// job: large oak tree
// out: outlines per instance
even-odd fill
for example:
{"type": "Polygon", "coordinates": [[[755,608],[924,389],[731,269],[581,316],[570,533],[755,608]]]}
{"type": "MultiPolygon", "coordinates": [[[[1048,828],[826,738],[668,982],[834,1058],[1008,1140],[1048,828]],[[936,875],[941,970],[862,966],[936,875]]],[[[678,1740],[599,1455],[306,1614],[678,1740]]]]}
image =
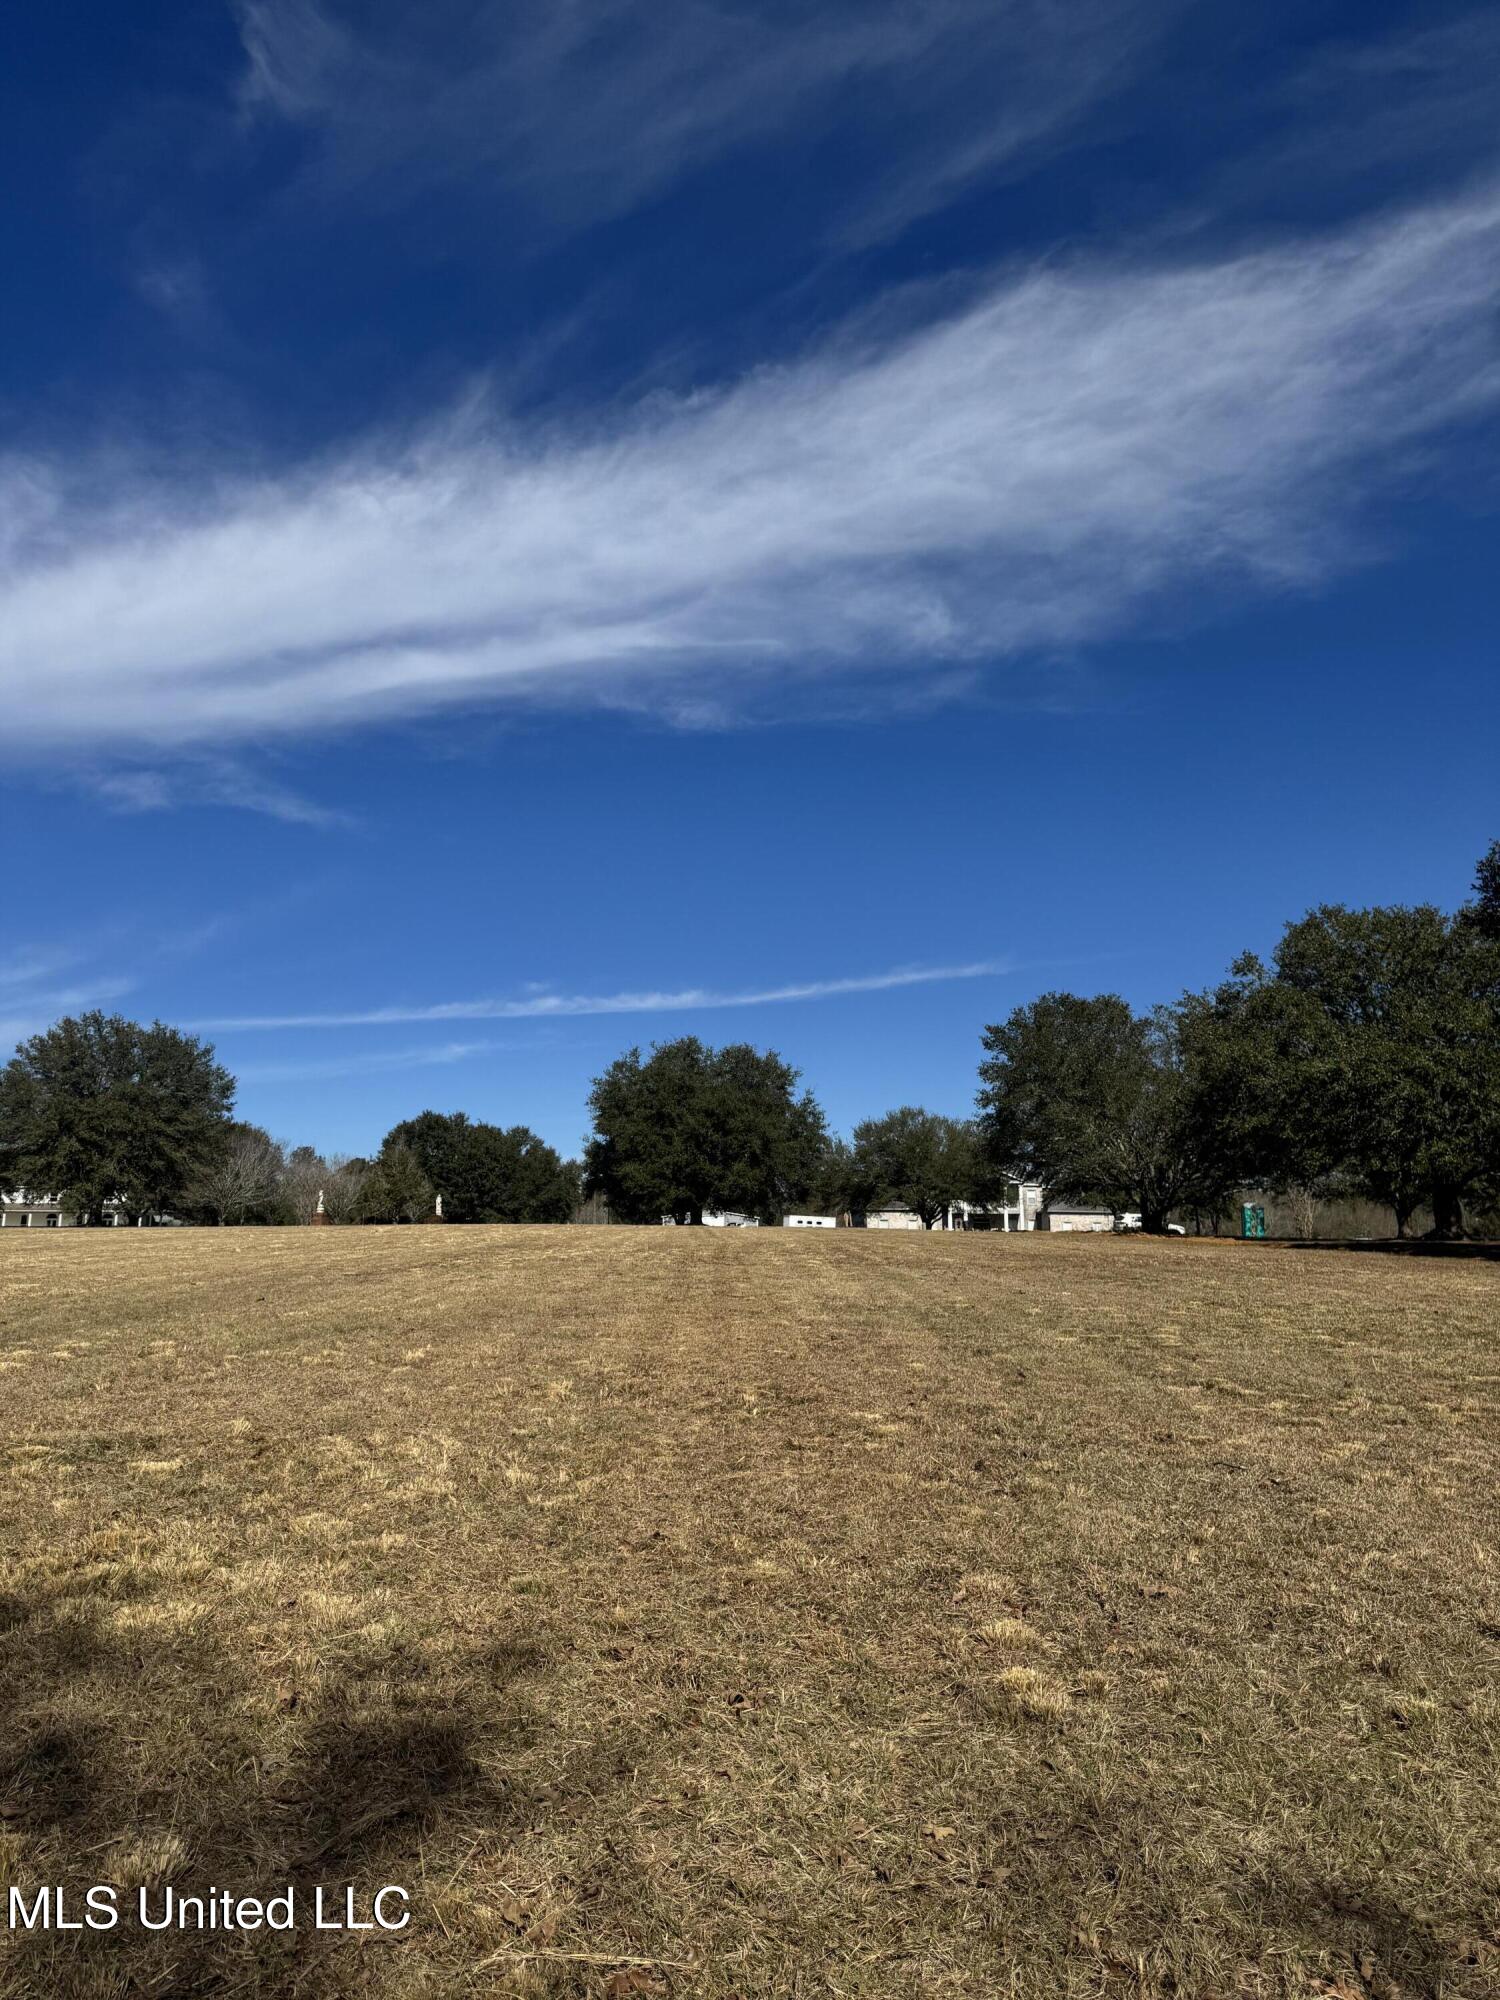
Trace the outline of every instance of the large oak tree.
{"type": "Polygon", "coordinates": [[[63,1020],[23,1044],[0,1075],[0,1178],[35,1195],[53,1195],[84,1222],[99,1222],[110,1202],[118,1202],[132,1220],[171,1210],[221,1154],[229,1138],[235,1080],[215,1059],[213,1047],[156,1021],[150,1027],[96,1011],[63,1020]]]}
{"type": "Polygon", "coordinates": [[[974,1198],[980,1177],[974,1128],[969,1123],[906,1105],[883,1116],[857,1124],[852,1135],[851,1184],[863,1190],[863,1200],[851,1205],[873,1207],[886,1198],[902,1202],[929,1231],[952,1205],[974,1198]]]}
{"type": "Polygon", "coordinates": [[[707,1211],[736,1211],[771,1220],[801,1202],[817,1186],[828,1141],[823,1114],[810,1093],[797,1094],[798,1072],[773,1051],[761,1052],[744,1043],[713,1050],[693,1036],[655,1046],[648,1059],[632,1048],[595,1080],[590,1098],[595,1130],[585,1155],[585,1191],[602,1193],[617,1221],[636,1223],[660,1222],[667,1215],[683,1223],[701,1223],[707,1211]]]}
{"type": "Polygon", "coordinates": [[[992,1172],[1039,1181],[1051,1196],[1097,1200],[1115,1209],[1140,1212],[1144,1231],[1162,1233],[1173,1208],[1210,1206],[1222,1199],[1222,1170],[1195,1130],[1180,1010],[1165,1008],[1137,1016],[1120,996],[1049,993],[1014,1011],[1005,1022],[985,1029],[978,1101],[981,1133],[992,1172]]]}
{"type": "Polygon", "coordinates": [[[1400,1234],[1420,1205],[1430,1205],[1438,1236],[1462,1235],[1469,1206],[1487,1199],[1500,1183],[1500,937],[1488,930],[1482,904],[1453,917],[1431,906],[1355,909],[1326,905],[1286,928],[1270,968],[1248,957],[1209,999],[1196,1070],[1209,1140],[1243,1177],[1285,1187],[1328,1176],[1392,1207],[1400,1234]]]}

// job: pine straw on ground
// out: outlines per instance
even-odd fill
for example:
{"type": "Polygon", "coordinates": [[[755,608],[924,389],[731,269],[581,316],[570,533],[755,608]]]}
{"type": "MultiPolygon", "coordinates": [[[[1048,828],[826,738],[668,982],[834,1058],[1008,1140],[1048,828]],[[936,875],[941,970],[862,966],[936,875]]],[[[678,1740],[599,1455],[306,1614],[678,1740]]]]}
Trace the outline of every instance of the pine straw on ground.
{"type": "Polygon", "coordinates": [[[839,1233],[424,1228],[20,1235],[0,1237],[0,1885],[174,1884],[179,1890],[406,1886],[416,1917],[401,1937],[286,1934],[0,1933],[0,1993],[91,2000],[137,1995],[477,1996],[1130,1996],[1471,2000],[1500,1995],[1500,1574],[1496,1565],[1500,1271],[1198,1243],[839,1233]]]}

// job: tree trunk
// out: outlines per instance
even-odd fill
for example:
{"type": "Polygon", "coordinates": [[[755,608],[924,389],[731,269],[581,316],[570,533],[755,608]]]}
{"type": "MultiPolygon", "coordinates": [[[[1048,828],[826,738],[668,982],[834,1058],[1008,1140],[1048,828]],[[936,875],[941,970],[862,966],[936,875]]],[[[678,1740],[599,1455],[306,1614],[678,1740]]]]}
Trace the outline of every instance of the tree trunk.
{"type": "Polygon", "coordinates": [[[1434,1222],[1430,1235],[1437,1240],[1460,1240],[1465,1236],[1466,1230],[1462,1198],[1453,1187],[1438,1185],[1432,1191],[1434,1222]]]}
{"type": "Polygon", "coordinates": [[[1143,1209],[1141,1213],[1141,1234],[1161,1236],[1167,1234],[1167,1212],[1143,1209]]]}

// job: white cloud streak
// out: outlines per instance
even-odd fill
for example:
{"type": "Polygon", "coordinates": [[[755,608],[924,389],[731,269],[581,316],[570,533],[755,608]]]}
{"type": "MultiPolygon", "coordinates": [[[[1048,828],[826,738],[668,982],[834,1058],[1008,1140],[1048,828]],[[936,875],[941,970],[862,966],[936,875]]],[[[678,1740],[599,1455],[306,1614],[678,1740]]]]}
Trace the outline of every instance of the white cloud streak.
{"type": "Polygon", "coordinates": [[[1184,268],[1046,268],[997,280],[947,316],[895,334],[850,333],[799,362],[687,400],[655,400],[588,436],[499,430],[396,455],[376,448],[238,487],[213,466],[174,495],[128,479],[102,504],[83,500],[88,474],[0,473],[0,671],[6,747],[12,757],[200,746],[334,729],[489,700],[637,701],[654,687],[670,702],[729,702],[752,675],[1011,656],[1117,634],[1162,592],[1312,582],[1359,552],[1351,532],[1363,500],[1401,481],[1447,429],[1500,400],[1500,196],[1491,190],[1346,235],[1184,268]]]}
{"type": "Polygon", "coordinates": [[[503,188],[511,217],[561,230],[625,212],[700,168],[757,143],[786,147],[812,128],[865,134],[884,168],[862,179],[863,208],[844,222],[864,238],[889,234],[995,169],[1028,157],[1131,75],[1145,50],[1182,9],[1174,0],[948,0],[829,0],[815,12],[777,0],[675,0],[669,9],[636,0],[446,0],[348,9],[322,0],[239,0],[247,65],[240,96],[250,114],[273,115],[307,131],[315,147],[309,183],[332,198],[356,191],[393,204],[436,184],[503,188]]]}
{"type": "Polygon", "coordinates": [[[16,988],[30,988],[79,962],[82,955],[78,950],[68,947],[25,945],[10,949],[0,960],[0,993],[16,988]]]}
{"type": "Polygon", "coordinates": [[[261,814],[288,824],[321,829],[353,827],[353,816],[309,800],[277,781],[227,759],[187,760],[169,769],[133,767],[74,775],[115,812],[137,814],[199,806],[225,807],[261,814]]]}
{"type": "MultiPolygon", "coordinates": [[[[224,938],[241,919],[226,911],[187,929],[158,931],[122,919],[70,942],[22,943],[0,957],[0,1006],[7,1010],[0,1020],[0,1056],[9,1046],[46,1030],[62,1016],[108,1006],[145,986],[149,975],[197,955],[224,938]],[[122,959],[135,962],[133,971],[114,970],[122,959]]],[[[298,891],[277,901],[293,900],[298,891]]]]}
{"type": "Polygon", "coordinates": [[[1008,969],[1001,960],[940,967],[906,967],[866,976],[789,984],[750,991],[727,992],[704,988],[593,995],[533,994],[517,999],[479,999],[412,1007],[392,1006],[362,1011],[216,1018],[193,1024],[197,1031],[216,1032],[366,1027],[475,1020],[557,1019],[590,1016],[746,1008],[888,991],[905,987],[1000,975],[1008,969]]]}
{"type": "Polygon", "coordinates": [[[0,1018],[0,1060],[13,1047],[42,1032],[62,1015],[103,1007],[133,991],[138,983],[134,978],[102,976],[68,988],[34,988],[20,980],[6,985],[0,997],[6,1007],[17,1010],[0,1018]]]}
{"type": "Polygon", "coordinates": [[[499,1042],[453,1043],[430,1049],[416,1048],[314,1060],[237,1067],[237,1080],[240,1084],[324,1080],[402,1072],[417,1068],[453,1066],[515,1045],[499,1042]]]}

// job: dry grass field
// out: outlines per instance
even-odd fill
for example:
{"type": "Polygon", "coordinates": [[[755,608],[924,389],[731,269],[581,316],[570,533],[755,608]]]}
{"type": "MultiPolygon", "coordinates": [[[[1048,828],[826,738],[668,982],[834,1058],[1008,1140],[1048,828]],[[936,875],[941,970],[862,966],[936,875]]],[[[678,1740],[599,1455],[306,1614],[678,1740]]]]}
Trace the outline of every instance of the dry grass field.
{"type": "Polygon", "coordinates": [[[271,1892],[406,1886],[414,1915],[405,1933],[141,1931],[125,1893],[115,1932],[0,1931],[0,1993],[57,2000],[196,1995],[419,1996],[1072,1996],[1479,2000],[1500,1995],[1499,1269],[1204,1243],[752,1232],[436,1229],[14,1234],[0,1238],[0,1884],[271,1892]]]}

